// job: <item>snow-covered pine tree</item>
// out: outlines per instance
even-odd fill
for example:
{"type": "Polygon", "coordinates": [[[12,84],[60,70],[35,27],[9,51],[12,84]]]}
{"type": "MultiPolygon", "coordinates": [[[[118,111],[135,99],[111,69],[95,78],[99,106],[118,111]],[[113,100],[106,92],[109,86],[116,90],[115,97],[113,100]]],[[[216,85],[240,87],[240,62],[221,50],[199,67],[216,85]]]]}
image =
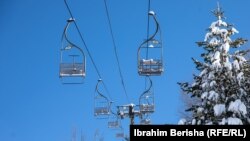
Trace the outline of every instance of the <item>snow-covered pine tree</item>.
{"type": "Polygon", "coordinates": [[[191,84],[187,82],[185,83],[178,83],[183,91],[184,92],[192,95],[190,96],[201,100],[201,102],[194,104],[186,110],[192,112],[192,120],[188,121],[184,119],[179,120],[179,124],[207,125],[211,124],[216,125],[223,125],[227,124],[230,125],[234,124],[238,125],[243,124],[250,124],[250,67],[249,63],[244,57],[250,50],[238,50],[239,47],[248,41],[240,37],[234,40],[229,37],[239,32],[230,24],[224,21],[224,14],[219,5],[216,10],[212,11],[217,19],[215,22],[212,22],[205,36],[205,41],[197,42],[198,46],[203,48],[206,51],[200,55],[205,60],[202,62],[192,58],[196,65],[196,69],[200,71],[200,75],[194,75],[194,82],[191,84]],[[234,49],[234,53],[231,53],[230,49],[234,49]]]}
{"type": "MultiPolygon", "coordinates": [[[[244,69],[244,73],[245,71],[244,76],[245,78],[249,78],[245,80],[246,82],[245,81],[246,85],[246,88],[247,86],[246,91],[248,95],[246,99],[246,103],[249,103],[245,106],[247,107],[248,114],[247,112],[247,117],[249,118],[250,116],[250,112],[249,114],[250,110],[250,58],[247,59],[247,64],[245,64],[244,69]]],[[[248,120],[248,124],[250,124],[249,121],[250,123],[249,119],[248,120]]],[[[249,53],[248,56],[249,58],[249,53]]]]}

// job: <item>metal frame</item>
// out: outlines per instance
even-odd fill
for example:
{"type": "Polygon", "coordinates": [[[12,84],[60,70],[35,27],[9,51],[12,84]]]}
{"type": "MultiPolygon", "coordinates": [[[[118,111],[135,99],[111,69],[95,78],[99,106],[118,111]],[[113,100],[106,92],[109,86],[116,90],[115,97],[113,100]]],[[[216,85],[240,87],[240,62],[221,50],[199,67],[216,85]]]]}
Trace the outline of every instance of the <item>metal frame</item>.
{"type": "Polygon", "coordinates": [[[63,84],[82,84],[84,79],[86,75],[86,57],[82,49],[70,41],[67,34],[68,29],[71,23],[74,22],[74,19],[70,18],[67,22],[66,27],[65,25],[64,31],[62,37],[62,46],[60,50],[60,57],[61,55],[60,62],[60,71],[59,76],[61,79],[63,84]],[[72,62],[66,61],[68,62],[64,61],[67,59],[68,61],[71,56],[72,58],[72,62]],[[76,61],[76,57],[80,57],[78,56],[82,57],[80,59],[76,61]],[[72,52],[77,52],[77,54],[69,54],[72,52]],[[81,79],[76,79],[79,78],[81,79]]]}
{"type": "Polygon", "coordinates": [[[111,111],[112,115],[113,114],[110,118],[108,122],[108,128],[116,129],[120,127],[121,126],[121,122],[118,116],[118,115],[111,111]]]}
{"type": "Polygon", "coordinates": [[[99,90],[99,86],[101,82],[102,84],[102,80],[100,79],[99,79],[97,84],[96,87],[96,94],[94,98],[94,116],[98,118],[108,118],[111,112],[110,107],[111,107],[111,103],[106,96],[104,96],[99,90]]]}
{"type": "Polygon", "coordinates": [[[143,42],[138,49],[137,56],[138,71],[139,75],[145,76],[152,75],[160,75],[162,74],[164,70],[163,65],[163,53],[162,40],[160,27],[155,15],[155,13],[151,11],[148,12],[149,16],[152,16],[156,25],[156,29],[153,35],[143,42]],[[147,55],[149,54],[147,53],[158,50],[159,54],[160,55],[156,58],[149,58],[151,57],[147,55]],[[143,51],[146,51],[146,57],[143,57],[143,51]],[[157,40],[157,36],[159,36],[158,38],[157,40]]]}
{"type": "Polygon", "coordinates": [[[116,134],[116,138],[125,138],[124,130],[122,126],[119,127],[121,128],[119,128],[117,133],[116,134]]]}
{"type": "Polygon", "coordinates": [[[140,111],[142,114],[149,113],[153,113],[155,109],[154,100],[154,95],[152,89],[152,85],[153,87],[152,81],[148,75],[147,77],[149,81],[149,86],[141,95],[139,99],[139,103],[140,111]]]}

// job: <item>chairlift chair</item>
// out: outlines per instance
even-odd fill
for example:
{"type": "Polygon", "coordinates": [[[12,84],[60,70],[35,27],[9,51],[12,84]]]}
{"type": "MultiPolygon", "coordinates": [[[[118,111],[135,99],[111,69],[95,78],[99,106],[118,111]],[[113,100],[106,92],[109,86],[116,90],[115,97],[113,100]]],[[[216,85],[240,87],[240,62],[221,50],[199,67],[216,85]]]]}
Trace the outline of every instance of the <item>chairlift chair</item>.
{"type": "Polygon", "coordinates": [[[122,127],[121,125],[118,131],[117,129],[116,138],[124,138],[125,137],[124,133],[124,129],[122,127]]]}
{"type": "Polygon", "coordinates": [[[129,115],[129,105],[124,105],[122,106],[117,106],[118,110],[117,115],[118,113],[118,117],[119,115],[123,120],[124,117],[129,115]]]}
{"type": "Polygon", "coordinates": [[[140,110],[142,113],[149,112],[151,113],[154,112],[155,107],[154,103],[154,99],[153,94],[149,93],[147,93],[143,95],[140,99],[140,110]]]}
{"type": "Polygon", "coordinates": [[[140,111],[142,114],[147,113],[153,113],[155,109],[154,100],[154,95],[152,89],[152,81],[149,76],[147,77],[149,81],[149,86],[141,95],[139,99],[139,103],[140,111]]]}
{"type": "Polygon", "coordinates": [[[161,34],[160,27],[155,15],[156,14],[152,11],[149,11],[149,17],[153,17],[154,21],[156,25],[156,29],[153,35],[143,42],[138,49],[137,56],[138,71],[139,75],[144,76],[155,76],[160,75],[162,74],[164,70],[163,65],[163,51],[161,34]]]}
{"type": "Polygon", "coordinates": [[[108,128],[113,128],[114,129],[119,127],[120,125],[119,121],[120,122],[117,118],[116,120],[108,121],[108,128]]]}
{"type": "Polygon", "coordinates": [[[121,123],[119,122],[121,122],[117,115],[113,115],[108,122],[108,128],[116,129],[120,127],[121,125],[121,123]]]}
{"type": "Polygon", "coordinates": [[[99,79],[97,84],[96,87],[96,94],[94,98],[94,103],[95,101],[94,108],[94,116],[96,116],[98,118],[108,118],[108,117],[110,114],[110,103],[107,97],[102,94],[99,89],[100,85],[102,81],[102,80],[99,79]]]}
{"type": "Polygon", "coordinates": [[[86,57],[82,49],[70,41],[67,34],[68,29],[71,23],[74,22],[74,19],[69,19],[68,21],[67,19],[67,24],[65,27],[62,38],[62,46],[60,50],[60,56],[61,54],[60,63],[60,71],[59,76],[61,79],[63,84],[79,84],[83,83],[83,79],[85,78],[86,74],[86,57]]]}
{"type": "Polygon", "coordinates": [[[121,126],[121,122],[119,116],[118,117],[117,113],[113,112],[111,108],[111,104],[110,106],[111,117],[110,115],[108,123],[108,128],[115,129],[119,128],[121,126]]]}

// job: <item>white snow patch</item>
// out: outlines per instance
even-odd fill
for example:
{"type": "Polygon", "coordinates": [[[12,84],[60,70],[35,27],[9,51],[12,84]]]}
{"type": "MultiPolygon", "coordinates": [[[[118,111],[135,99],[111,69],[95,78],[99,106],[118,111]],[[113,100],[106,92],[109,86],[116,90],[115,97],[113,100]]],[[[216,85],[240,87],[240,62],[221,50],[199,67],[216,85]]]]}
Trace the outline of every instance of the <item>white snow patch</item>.
{"type": "Polygon", "coordinates": [[[247,95],[246,91],[244,89],[240,88],[240,95],[247,95]]]}
{"type": "Polygon", "coordinates": [[[234,60],[233,62],[233,66],[236,71],[239,70],[240,70],[240,68],[239,64],[237,60],[234,60]]]}
{"type": "Polygon", "coordinates": [[[239,31],[233,27],[232,30],[232,34],[239,33],[239,31]]]}
{"type": "Polygon", "coordinates": [[[208,122],[204,125],[212,125],[214,124],[210,121],[211,122],[208,122]]]}
{"type": "Polygon", "coordinates": [[[241,120],[242,119],[229,117],[227,120],[228,121],[228,125],[242,125],[243,124],[241,120]]]}
{"type": "Polygon", "coordinates": [[[192,125],[196,125],[196,119],[193,119],[192,121],[192,125]]]}
{"type": "Polygon", "coordinates": [[[243,102],[242,103],[240,99],[237,99],[237,100],[230,102],[228,109],[228,111],[235,112],[236,113],[240,113],[244,115],[248,114],[247,113],[247,110],[245,104],[243,102]]]}
{"type": "Polygon", "coordinates": [[[220,52],[218,51],[216,51],[213,57],[213,61],[214,60],[212,64],[212,67],[215,69],[217,69],[221,67],[220,60],[220,52]]]}
{"type": "Polygon", "coordinates": [[[206,89],[208,86],[209,85],[208,82],[205,82],[201,85],[203,89],[206,89]]]}
{"type": "Polygon", "coordinates": [[[226,38],[228,33],[229,32],[225,29],[220,29],[219,33],[220,31],[220,35],[221,33],[225,39],[226,38]]]}
{"type": "Polygon", "coordinates": [[[154,59],[143,59],[141,60],[144,65],[149,65],[157,63],[158,62],[154,61],[154,59]]]}
{"type": "Polygon", "coordinates": [[[220,18],[217,22],[217,26],[221,26],[222,20],[220,18]]]}
{"type": "Polygon", "coordinates": [[[209,42],[210,45],[213,46],[217,46],[219,44],[219,40],[215,38],[212,38],[209,42]]]}
{"type": "Polygon", "coordinates": [[[223,118],[221,122],[220,121],[219,125],[225,125],[227,123],[227,119],[223,118]]]}
{"type": "Polygon", "coordinates": [[[236,56],[237,60],[238,58],[239,66],[242,67],[243,67],[244,63],[247,61],[244,56],[236,56]]]}
{"type": "Polygon", "coordinates": [[[197,113],[200,114],[203,112],[204,108],[200,107],[198,108],[197,109],[197,113]]]}
{"type": "Polygon", "coordinates": [[[216,35],[220,34],[220,29],[217,27],[212,27],[211,30],[212,35],[213,34],[218,34],[216,35]]]}
{"type": "Polygon", "coordinates": [[[199,76],[202,76],[207,73],[207,69],[206,69],[202,70],[202,71],[199,76]]]}
{"type": "Polygon", "coordinates": [[[209,99],[210,100],[217,101],[218,99],[219,94],[214,91],[210,91],[209,94],[208,100],[209,99]]]}
{"type": "Polygon", "coordinates": [[[222,21],[221,25],[227,27],[227,23],[222,21]]]}
{"type": "Polygon", "coordinates": [[[149,15],[155,15],[155,12],[153,11],[149,11],[149,15]]]}
{"type": "Polygon", "coordinates": [[[147,47],[152,48],[154,48],[154,46],[155,45],[151,44],[147,47]]]}
{"type": "Polygon", "coordinates": [[[240,59],[238,60],[244,62],[247,61],[244,56],[236,56],[237,59],[240,59]]]}
{"type": "Polygon", "coordinates": [[[178,123],[178,125],[185,125],[187,121],[185,120],[187,119],[182,118],[184,119],[180,119],[178,123]]]}
{"type": "Polygon", "coordinates": [[[210,26],[211,29],[215,27],[217,23],[217,20],[216,22],[212,22],[210,26]]]}
{"type": "Polygon", "coordinates": [[[208,79],[214,79],[215,77],[213,72],[210,72],[208,76],[208,79]]]}
{"type": "Polygon", "coordinates": [[[229,42],[233,42],[232,41],[230,37],[227,37],[227,41],[229,42]]]}
{"type": "Polygon", "coordinates": [[[197,123],[197,125],[201,125],[201,120],[198,120],[197,123]]]}
{"type": "Polygon", "coordinates": [[[220,52],[218,51],[216,51],[214,55],[214,59],[216,60],[220,60],[220,52]]]}
{"type": "Polygon", "coordinates": [[[223,113],[225,112],[225,105],[223,104],[217,104],[213,107],[214,111],[214,115],[217,116],[219,116],[223,113]]]}
{"type": "Polygon", "coordinates": [[[69,50],[73,47],[70,45],[67,46],[63,49],[68,50],[69,50]]]}
{"type": "Polygon", "coordinates": [[[231,71],[232,70],[232,66],[231,62],[227,62],[224,64],[227,69],[227,70],[231,71]]]}
{"type": "Polygon", "coordinates": [[[242,72],[240,72],[237,76],[237,80],[239,81],[245,78],[244,77],[243,75],[245,74],[242,72]]]}
{"type": "Polygon", "coordinates": [[[210,83],[210,87],[212,87],[216,85],[216,83],[217,82],[213,81],[211,82],[210,83]]]}
{"type": "Polygon", "coordinates": [[[212,68],[217,70],[217,69],[221,67],[220,60],[217,60],[212,63],[212,68]]]}
{"type": "MultiPolygon", "coordinates": [[[[224,58],[224,62],[229,62],[229,57],[225,57],[227,58],[224,58]]],[[[230,56],[230,55],[229,54],[229,56],[230,56]]]]}
{"type": "Polygon", "coordinates": [[[196,86],[197,84],[195,81],[193,84],[192,82],[192,87],[196,86]]]}
{"type": "Polygon", "coordinates": [[[204,92],[203,94],[202,92],[201,99],[203,99],[207,98],[208,94],[208,92],[204,92]]]}
{"type": "Polygon", "coordinates": [[[226,43],[222,45],[222,48],[225,52],[226,54],[229,50],[230,46],[228,42],[226,42],[226,43]]]}
{"type": "Polygon", "coordinates": [[[204,41],[206,42],[211,36],[212,38],[212,33],[206,33],[204,41]]]}

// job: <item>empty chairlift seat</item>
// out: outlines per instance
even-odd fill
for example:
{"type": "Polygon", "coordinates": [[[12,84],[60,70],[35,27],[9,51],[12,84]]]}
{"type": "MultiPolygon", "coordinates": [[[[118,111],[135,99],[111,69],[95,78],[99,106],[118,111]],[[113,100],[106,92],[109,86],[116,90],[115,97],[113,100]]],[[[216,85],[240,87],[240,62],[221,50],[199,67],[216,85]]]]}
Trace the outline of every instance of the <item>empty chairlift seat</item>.
{"type": "Polygon", "coordinates": [[[146,94],[140,97],[140,109],[141,113],[153,113],[155,109],[154,100],[153,94],[146,94]]]}
{"type": "Polygon", "coordinates": [[[86,57],[82,49],[69,40],[67,33],[70,25],[70,23],[74,21],[73,19],[69,19],[63,33],[62,40],[62,46],[60,50],[60,56],[61,54],[60,63],[60,67],[59,76],[64,84],[70,84],[83,83],[83,79],[85,78],[86,74],[86,57]]]}
{"type": "Polygon", "coordinates": [[[139,103],[140,111],[142,114],[149,113],[153,113],[155,109],[154,100],[154,96],[152,88],[152,81],[148,75],[149,84],[148,88],[142,93],[139,99],[139,103]]]}
{"type": "Polygon", "coordinates": [[[113,114],[110,118],[108,122],[108,128],[116,129],[120,128],[121,124],[121,122],[117,114],[111,113],[113,114]]]}
{"type": "Polygon", "coordinates": [[[99,98],[95,98],[95,102],[94,113],[95,116],[102,116],[109,115],[110,113],[109,107],[110,109],[109,104],[109,102],[107,100],[99,98]]]}
{"type": "Polygon", "coordinates": [[[108,127],[111,128],[118,128],[120,125],[118,120],[113,120],[115,121],[108,121],[108,127]]]}
{"type": "Polygon", "coordinates": [[[121,127],[117,130],[116,134],[116,138],[125,138],[124,131],[125,130],[121,127]]]}
{"type": "Polygon", "coordinates": [[[70,63],[63,63],[63,61],[60,65],[60,77],[85,77],[85,64],[82,62],[75,62],[75,57],[80,57],[77,55],[69,55],[71,56],[73,61],[70,63]]]}
{"type": "Polygon", "coordinates": [[[109,116],[111,112],[110,111],[110,102],[107,97],[102,94],[99,89],[100,89],[100,84],[102,84],[102,80],[99,79],[97,84],[96,87],[96,93],[94,99],[94,116],[96,116],[98,118],[108,118],[108,116],[109,116]]]}

